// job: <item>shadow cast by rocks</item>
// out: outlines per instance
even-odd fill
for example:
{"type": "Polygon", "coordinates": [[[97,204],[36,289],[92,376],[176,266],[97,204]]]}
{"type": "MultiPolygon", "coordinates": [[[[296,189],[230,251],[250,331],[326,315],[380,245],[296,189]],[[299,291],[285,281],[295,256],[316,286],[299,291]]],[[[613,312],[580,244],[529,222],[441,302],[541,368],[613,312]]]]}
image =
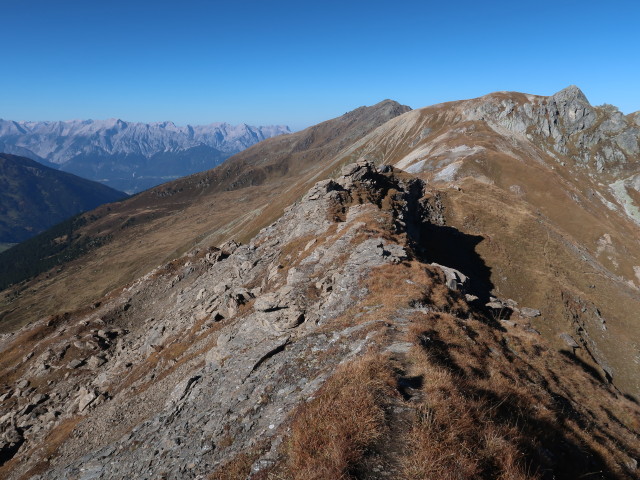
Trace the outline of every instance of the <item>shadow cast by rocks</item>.
{"type": "Polygon", "coordinates": [[[480,236],[466,234],[452,227],[426,223],[422,228],[417,238],[413,239],[416,246],[415,251],[421,261],[428,263],[437,263],[457,270],[469,277],[467,293],[477,296],[482,303],[487,303],[494,286],[491,280],[491,270],[476,251],[476,246],[485,239],[480,236]]]}
{"type": "Polygon", "coordinates": [[[397,380],[397,389],[405,401],[409,400],[413,397],[415,393],[414,391],[419,389],[423,387],[424,382],[423,375],[417,376],[399,376],[397,380]]]}
{"type": "Polygon", "coordinates": [[[572,362],[580,367],[595,380],[599,383],[606,383],[606,379],[597,369],[590,365],[586,363],[575,355],[567,350],[563,349],[559,353],[572,362]]]}
{"type": "Polygon", "coordinates": [[[494,286],[491,280],[491,269],[476,251],[476,247],[484,240],[483,236],[466,234],[457,229],[443,224],[443,208],[437,196],[429,198],[424,196],[424,184],[415,181],[408,189],[406,212],[406,229],[408,238],[417,259],[425,263],[437,263],[458,270],[469,278],[467,289],[466,293],[477,296],[482,305],[488,302],[494,286]]]}

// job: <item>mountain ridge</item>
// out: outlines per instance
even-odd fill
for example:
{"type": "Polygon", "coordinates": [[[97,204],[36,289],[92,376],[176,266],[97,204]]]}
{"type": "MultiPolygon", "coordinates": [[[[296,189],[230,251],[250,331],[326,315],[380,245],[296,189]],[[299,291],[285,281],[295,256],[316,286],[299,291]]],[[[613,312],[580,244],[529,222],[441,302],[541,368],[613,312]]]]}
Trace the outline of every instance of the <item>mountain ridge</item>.
{"type": "Polygon", "coordinates": [[[101,184],[50,168],[28,158],[0,153],[0,182],[2,186],[0,193],[0,243],[19,243],[68,218],[92,209],[100,205],[123,199],[126,195],[101,184]]]}
{"type": "Polygon", "coordinates": [[[457,270],[484,285],[478,298],[508,313],[511,304],[495,302],[490,297],[510,300],[540,312],[529,323],[557,351],[569,350],[597,375],[631,397],[640,395],[637,371],[637,312],[640,299],[640,266],[639,229],[632,212],[640,203],[636,178],[639,163],[635,123],[610,106],[592,107],[575,86],[548,97],[500,92],[477,98],[411,110],[392,101],[354,111],[294,134],[272,138],[241,152],[219,167],[144,192],[110,210],[96,209],[79,232],[80,238],[113,237],[86,256],[67,263],[61,271],[39,277],[3,292],[1,327],[6,331],[53,312],[87,308],[97,299],[195,248],[206,249],[233,239],[247,243],[263,228],[276,220],[318,181],[338,176],[343,165],[364,159],[378,165],[404,170],[437,190],[448,241],[438,242],[423,238],[425,252],[431,250],[434,262],[457,270]],[[72,299],[65,295],[68,290],[79,292],[72,299]]]}
{"type": "Polygon", "coordinates": [[[478,239],[446,225],[446,194],[412,174],[362,161],[347,165],[333,178],[317,182],[276,220],[242,246],[235,242],[193,250],[114,292],[86,310],[44,318],[14,336],[0,337],[3,444],[1,473],[9,478],[146,477],[234,479],[275,477],[296,480],[340,478],[354,472],[366,479],[470,478],[569,479],[587,475],[597,478],[637,478],[639,408],[574,355],[553,350],[531,323],[538,312],[511,299],[495,298],[483,306],[482,268],[472,277],[431,259],[446,260],[433,249],[437,244],[482,266],[484,260],[464,242],[477,246],[478,239]]]}
{"type": "MultiPolygon", "coordinates": [[[[72,260],[50,278],[45,274],[31,281],[39,283],[40,300],[31,305],[20,284],[8,289],[0,299],[0,330],[9,330],[34,318],[45,315],[52,309],[76,309],[155,268],[158,264],[169,261],[201,242],[224,242],[229,235],[245,242],[260,229],[280,216],[283,210],[315,182],[318,176],[324,176],[337,167],[330,162],[343,147],[395,115],[407,111],[408,107],[388,103],[352,112],[293,134],[271,138],[238,154],[214,170],[196,174],[142,192],[117,205],[97,209],[83,216],[84,222],[70,248],[77,242],[92,238],[111,238],[109,242],[91,251],[91,255],[72,260]],[[110,257],[108,272],[101,262],[110,257]],[[226,203],[233,208],[221,209],[216,206],[226,203]],[[77,294],[73,297],[66,295],[69,288],[77,294]],[[137,245],[135,250],[130,249],[130,244],[137,245]]],[[[6,269],[12,269],[10,258],[4,256],[6,269]]],[[[36,258],[44,249],[40,248],[31,254],[36,258]]]]}

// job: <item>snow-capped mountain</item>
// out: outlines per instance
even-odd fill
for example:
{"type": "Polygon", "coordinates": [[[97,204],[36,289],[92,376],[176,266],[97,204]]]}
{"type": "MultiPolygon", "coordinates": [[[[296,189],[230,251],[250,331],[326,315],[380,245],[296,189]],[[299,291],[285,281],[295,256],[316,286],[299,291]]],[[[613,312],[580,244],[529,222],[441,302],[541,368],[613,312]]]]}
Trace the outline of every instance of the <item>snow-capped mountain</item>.
{"type": "Polygon", "coordinates": [[[113,187],[132,193],[172,179],[214,167],[233,154],[267,138],[290,132],[287,126],[265,126],[255,127],[244,124],[236,125],[221,123],[199,126],[176,126],[173,122],[139,123],[128,122],[118,119],[102,120],[84,120],[41,122],[21,122],[0,120],[0,150],[57,165],[61,170],[69,172],[108,184],[113,187]]]}

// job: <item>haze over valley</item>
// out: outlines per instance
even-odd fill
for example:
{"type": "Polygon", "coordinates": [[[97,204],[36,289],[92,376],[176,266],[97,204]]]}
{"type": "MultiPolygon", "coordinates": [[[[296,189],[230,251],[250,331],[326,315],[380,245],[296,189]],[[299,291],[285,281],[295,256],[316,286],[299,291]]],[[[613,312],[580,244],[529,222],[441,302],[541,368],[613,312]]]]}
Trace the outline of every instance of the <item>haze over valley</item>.
{"type": "Polygon", "coordinates": [[[286,126],[253,127],[245,124],[235,125],[216,123],[204,126],[192,126],[180,127],[170,122],[162,122],[147,124],[127,122],[117,119],[90,121],[23,122],[0,120],[0,150],[30,158],[52,167],[101,183],[130,194],[138,192],[167,181],[215,167],[230,156],[266,138],[291,132],[286,126]]]}

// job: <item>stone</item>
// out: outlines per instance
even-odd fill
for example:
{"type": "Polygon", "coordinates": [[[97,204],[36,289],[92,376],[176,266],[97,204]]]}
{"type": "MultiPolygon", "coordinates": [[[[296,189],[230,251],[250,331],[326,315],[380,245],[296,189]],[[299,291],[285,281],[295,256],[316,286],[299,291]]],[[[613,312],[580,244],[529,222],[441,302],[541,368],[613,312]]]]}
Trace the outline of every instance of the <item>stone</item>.
{"type": "Polygon", "coordinates": [[[44,402],[49,399],[49,396],[46,394],[37,394],[31,399],[31,403],[34,405],[38,405],[44,402]]]}
{"type": "Polygon", "coordinates": [[[398,354],[407,354],[413,345],[413,344],[409,342],[397,342],[388,346],[385,350],[385,351],[398,354]]]}
{"type": "Polygon", "coordinates": [[[230,240],[219,247],[221,251],[228,255],[232,254],[237,250],[240,245],[239,243],[234,240],[230,240]]]}
{"type": "Polygon", "coordinates": [[[82,388],[79,392],[77,397],[78,403],[78,411],[82,412],[98,398],[98,394],[94,391],[86,389],[87,388],[82,388]]]}
{"type": "Polygon", "coordinates": [[[455,291],[459,291],[463,293],[468,283],[468,277],[459,271],[455,269],[448,267],[435,263],[431,263],[431,265],[438,268],[442,270],[444,274],[446,279],[446,283],[448,288],[455,291]]]}
{"type": "Polygon", "coordinates": [[[527,318],[532,318],[540,316],[541,314],[540,310],[535,309],[527,307],[522,307],[524,308],[520,308],[519,312],[522,317],[527,318]]]}
{"type": "Polygon", "coordinates": [[[28,380],[24,379],[17,383],[17,387],[23,390],[29,387],[30,383],[28,380]]]}
{"type": "Polygon", "coordinates": [[[107,360],[104,356],[100,355],[96,356],[91,356],[87,362],[87,366],[92,369],[98,368],[99,367],[103,365],[107,362],[107,360]]]}
{"type": "Polygon", "coordinates": [[[361,167],[362,166],[358,163],[352,163],[344,166],[341,171],[341,175],[344,177],[350,176],[357,172],[361,167]]]}
{"type": "Polygon", "coordinates": [[[258,311],[265,312],[276,310],[284,307],[280,306],[280,296],[276,293],[271,293],[260,296],[256,299],[254,303],[254,309],[258,311]]]}
{"type": "Polygon", "coordinates": [[[292,309],[287,309],[285,313],[280,317],[274,326],[278,330],[285,330],[294,328],[301,324],[304,320],[304,312],[294,308],[292,309]]]}
{"type": "Polygon", "coordinates": [[[258,312],[257,319],[262,325],[277,332],[281,332],[295,328],[304,321],[304,312],[295,307],[281,309],[265,312],[258,312]]]}
{"type": "Polygon", "coordinates": [[[68,364],[68,368],[72,369],[76,369],[83,365],[84,363],[84,361],[79,359],[72,359],[68,364]]]}
{"type": "Polygon", "coordinates": [[[503,303],[496,301],[490,301],[492,302],[488,302],[484,305],[492,309],[497,309],[495,310],[503,309],[506,307],[503,303]]]}
{"type": "Polygon", "coordinates": [[[205,261],[212,265],[216,263],[221,260],[224,256],[224,254],[222,250],[215,250],[215,251],[207,253],[205,256],[205,261]]]}
{"type": "Polygon", "coordinates": [[[567,333],[561,333],[559,336],[565,343],[568,346],[574,349],[576,348],[580,348],[580,346],[575,340],[572,336],[567,333]]]}

